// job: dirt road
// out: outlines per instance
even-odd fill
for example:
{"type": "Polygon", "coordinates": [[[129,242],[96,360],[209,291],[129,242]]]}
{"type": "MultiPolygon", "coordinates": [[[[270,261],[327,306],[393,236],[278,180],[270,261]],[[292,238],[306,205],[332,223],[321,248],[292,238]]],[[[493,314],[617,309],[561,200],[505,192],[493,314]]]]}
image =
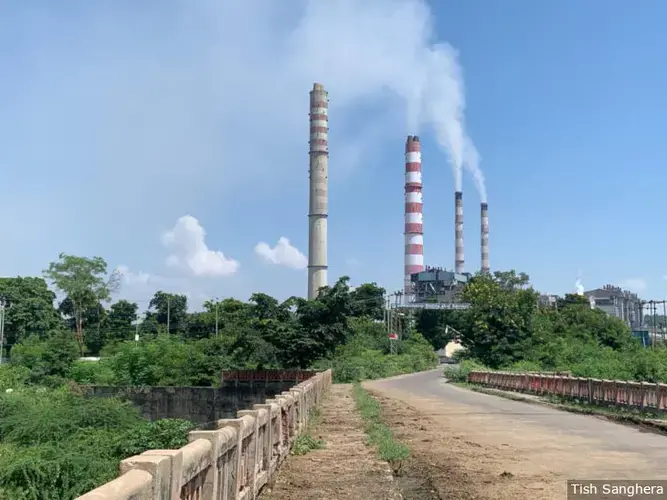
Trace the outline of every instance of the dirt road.
{"type": "Polygon", "coordinates": [[[469,391],[445,383],[440,370],[363,384],[382,402],[387,424],[394,430],[396,438],[410,446],[415,460],[410,469],[428,476],[441,498],[461,500],[469,499],[562,500],[565,496],[567,479],[667,479],[667,452],[667,437],[640,431],[634,428],[587,416],[558,411],[554,409],[469,391]]]}
{"type": "Polygon", "coordinates": [[[303,456],[290,456],[281,468],[275,484],[267,486],[260,496],[261,500],[359,500],[363,499],[382,500],[399,500],[401,497],[388,465],[378,459],[375,450],[366,445],[367,437],[363,430],[363,425],[352,397],[352,386],[347,384],[335,384],[322,405],[320,421],[311,429],[311,435],[324,441],[325,445],[324,449],[314,450],[303,456]]]}

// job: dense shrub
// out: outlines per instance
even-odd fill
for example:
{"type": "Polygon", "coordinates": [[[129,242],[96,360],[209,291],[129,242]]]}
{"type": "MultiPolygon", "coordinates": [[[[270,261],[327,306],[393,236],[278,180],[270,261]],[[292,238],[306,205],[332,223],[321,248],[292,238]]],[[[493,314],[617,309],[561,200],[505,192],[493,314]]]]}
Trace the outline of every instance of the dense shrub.
{"type": "Polygon", "coordinates": [[[164,420],[149,422],[142,419],[137,410],[128,404],[115,399],[88,399],[65,388],[53,389],[28,387],[0,394],[0,493],[13,500],[66,500],[74,498],[114,478],[117,474],[119,460],[152,448],[178,448],[187,443],[187,432],[193,428],[192,423],[181,420],[164,420]]]}

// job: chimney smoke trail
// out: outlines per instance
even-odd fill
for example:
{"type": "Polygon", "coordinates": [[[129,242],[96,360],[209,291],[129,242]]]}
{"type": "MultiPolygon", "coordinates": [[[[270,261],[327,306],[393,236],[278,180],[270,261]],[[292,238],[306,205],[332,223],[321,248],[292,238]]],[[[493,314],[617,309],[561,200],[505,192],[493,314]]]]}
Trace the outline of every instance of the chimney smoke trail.
{"type": "Polygon", "coordinates": [[[455,273],[464,273],[464,255],[463,232],[463,208],[462,191],[455,191],[455,273]]]}
{"type": "Polygon", "coordinates": [[[488,235],[489,231],[488,222],[488,203],[482,201],[481,206],[481,272],[486,274],[490,273],[489,253],[488,242],[488,235]]]}
{"type": "Polygon", "coordinates": [[[321,84],[315,83],[310,94],[310,127],[309,174],[310,178],[309,201],[309,241],[308,264],[308,299],[316,298],[320,288],[327,285],[327,228],[328,206],[328,93],[321,84]]]}
{"type": "Polygon", "coordinates": [[[409,297],[412,293],[411,274],[420,272],[424,270],[423,249],[423,215],[422,211],[423,201],[422,197],[421,148],[418,136],[407,136],[405,151],[405,187],[404,254],[404,294],[409,297]]]}

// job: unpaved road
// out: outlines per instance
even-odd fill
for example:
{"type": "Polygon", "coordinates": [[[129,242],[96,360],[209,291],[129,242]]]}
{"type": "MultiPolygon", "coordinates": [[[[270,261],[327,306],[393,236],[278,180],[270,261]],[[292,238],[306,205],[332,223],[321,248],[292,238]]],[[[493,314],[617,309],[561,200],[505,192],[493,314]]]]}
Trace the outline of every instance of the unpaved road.
{"type": "Polygon", "coordinates": [[[366,445],[367,437],[363,430],[363,425],[352,396],[352,386],[348,384],[335,384],[322,404],[320,417],[311,430],[311,434],[325,443],[324,449],[314,450],[303,456],[290,456],[281,468],[274,484],[268,485],[260,496],[261,500],[399,500],[401,496],[388,464],[378,459],[375,450],[366,445]]]}
{"type": "Polygon", "coordinates": [[[667,479],[667,437],[589,416],[573,414],[550,408],[469,391],[446,383],[439,370],[363,384],[382,401],[386,420],[398,439],[410,446],[414,457],[409,473],[426,475],[441,498],[462,499],[562,500],[565,496],[567,479],[667,479]]]}

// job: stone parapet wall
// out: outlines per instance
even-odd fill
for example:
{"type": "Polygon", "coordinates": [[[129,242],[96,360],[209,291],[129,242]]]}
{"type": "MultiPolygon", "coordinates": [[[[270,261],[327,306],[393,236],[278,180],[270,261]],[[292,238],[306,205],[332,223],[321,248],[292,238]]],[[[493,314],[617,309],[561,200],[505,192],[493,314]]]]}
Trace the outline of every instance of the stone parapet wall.
{"type": "Polygon", "coordinates": [[[261,404],[255,404],[251,410],[238,411],[237,418],[218,420],[215,430],[192,431],[189,436],[190,443],[177,450],[150,450],[122,461],[118,478],[78,498],[80,500],[254,500],[264,485],[276,474],[281,463],[288,455],[296,437],[305,431],[311,412],[320,402],[333,383],[331,369],[319,373],[261,404]]]}
{"type": "Polygon", "coordinates": [[[592,404],[613,405],[646,410],[667,411],[667,384],[628,381],[608,380],[530,373],[495,372],[485,371],[473,371],[468,374],[469,383],[497,389],[545,395],[558,396],[586,402],[592,404]]]}

